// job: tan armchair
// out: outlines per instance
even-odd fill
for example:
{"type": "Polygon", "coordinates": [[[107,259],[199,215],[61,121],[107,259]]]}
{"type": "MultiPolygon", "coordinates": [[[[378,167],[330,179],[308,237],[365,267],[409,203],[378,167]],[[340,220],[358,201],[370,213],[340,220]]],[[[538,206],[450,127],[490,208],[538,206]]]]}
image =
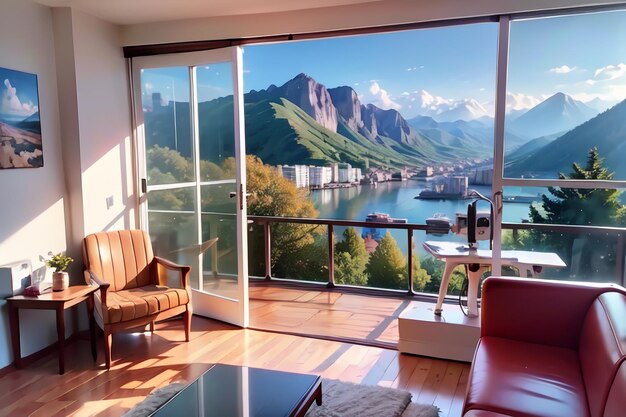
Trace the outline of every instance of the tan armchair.
{"type": "Polygon", "coordinates": [[[154,323],[183,313],[185,340],[189,341],[192,310],[190,301],[191,294],[187,284],[190,267],[176,264],[164,259],[154,256],[149,238],[146,232],[139,230],[122,230],[120,231],[95,233],[84,238],[82,246],[86,283],[100,287],[95,296],[95,320],[104,331],[106,368],[110,369],[111,357],[112,333],[147,325],[154,331],[154,323]]]}

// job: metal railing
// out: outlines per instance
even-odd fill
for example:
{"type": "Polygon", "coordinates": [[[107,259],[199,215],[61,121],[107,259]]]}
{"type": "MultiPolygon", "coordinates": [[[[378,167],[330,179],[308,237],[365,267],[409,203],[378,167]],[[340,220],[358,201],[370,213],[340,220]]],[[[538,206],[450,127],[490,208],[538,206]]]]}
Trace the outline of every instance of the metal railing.
{"type": "MultiPolygon", "coordinates": [[[[358,221],[309,218],[277,217],[261,216],[248,216],[248,220],[263,227],[265,276],[266,280],[278,279],[272,275],[272,225],[281,223],[294,224],[303,224],[325,226],[328,245],[328,280],[326,284],[327,289],[341,284],[335,284],[335,261],[334,257],[335,247],[334,235],[335,227],[370,228],[405,230],[407,234],[407,261],[408,275],[407,290],[402,292],[411,295],[419,294],[414,290],[413,259],[414,230],[433,233],[443,233],[447,231],[422,224],[400,223],[381,223],[358,221]]],[[[615,282],[625,285],[624,279],[626,238],[626,229],[615,227],[560,225],[529,223],[502,223],[503,231],[512,230],[513,240],[517,240],[520,230],[532,230],[542,233],[547,233],[609,236],[616,238],[616,249],[615,282]]],[[[398,292],[390,289],[363,287],[363,289],[380,290],[391,292],[398,292]]]]}

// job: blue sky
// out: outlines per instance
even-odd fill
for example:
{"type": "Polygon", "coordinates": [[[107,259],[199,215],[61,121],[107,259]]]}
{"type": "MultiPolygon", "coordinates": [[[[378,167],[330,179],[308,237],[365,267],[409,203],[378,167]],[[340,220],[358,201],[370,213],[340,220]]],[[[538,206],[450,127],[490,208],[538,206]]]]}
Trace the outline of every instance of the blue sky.
{"type": "MultiPolygon", "coordinates": [[[[281,85],[302,71],[329,88],[346,85],[355,89],[363,103],[372,103],[384,108],[396,108],[407,118],[420,114],[437,114],[471,100],[477,101],[487,115],[493,115],[498,26],[496,22],[360,36],[248,46],[244,47],[244,91],[264,89],[271,84],[281,85]]],[[[530,108],[556,92],[564,92],[584,102],[599,97],[612,104],[626,97],[626,12],[608,12],[564,17],[514,21],[511,25],[507,105],[509,109],[530,108]]],[[[227,63],[201,68],[198,75],[201,101],[232,93],[227,63]]],[[[186,68],[173,70],[150,70],[144,73],[144,86],[148,83],[152,91],[161,90],[165,103],[172,97],[167,90],[179,90],[179,100],[185,100],[186,68]]]]}
{"type": "Polygon", "coordinates": [[[0,120],[22,120],[38,111],[38,106],[37,81],[36,75],[4,68],[0,68],[0,120]]]}

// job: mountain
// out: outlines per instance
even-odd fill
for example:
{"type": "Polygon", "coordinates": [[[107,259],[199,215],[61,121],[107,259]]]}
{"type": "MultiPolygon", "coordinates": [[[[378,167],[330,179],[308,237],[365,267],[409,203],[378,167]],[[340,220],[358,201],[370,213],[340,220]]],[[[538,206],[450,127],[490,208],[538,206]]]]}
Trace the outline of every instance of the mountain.
{"type": "Polygon", "coordinates": [[[598,112],[602,112],[608,109],[617,103],[601,99],[597,97],[593,99],[585,103],[587,106],[597,111],[598,112]]]}
{"type": "Polygon", "coordinates": [[[328,91],[339,115],[343,118],[346,124],[355,132],[359,132],[364,126],[361,113],[361,104],[357,94],[353,89],[347,86],[328,89],[328,91]]]}
{"type": "Polygon", "coordinates": [[[324,85],[317,83],[313,78],[303,73],[301,73],[280,87],[272,85],[266,90],[261,90],[260,92],[252,91],[248,94],[251,101],[258,101],[264,99],[273,99],[284,98],[295,104],[318,122],[322,126],[334,132],[337,130],[337,110],[333,104],[330,94],[324,85]]]}
{"type": "Polygon", "coordinates": [[[560,172],[567,174],[572,171],[572,163],[576,162],[585,165],[589,149],[596,146],[608,169],[614,171],[616,179],[626,179],[626,166],[623,162],[623,156],[626,152],[626,103],[626,99],[620,103],[538,149],[533,151],[522,157],[505,164],[505,175],[514,177],[539,175],[554,178],[560,172]]]}
{"type": "Polygon", "coordinates": [[[459,120],[464,120],[466,121],[478,119],[489,115],[487,111],[480,103],[473,99],[468,99],[454,104],[453,107],[434,116],[434,119],[440,122],[453,122],[459,120]]]}
{"type": "Polygon", "coordinates": [[[529,138],[536,138],[561,132],[566,132],[590,119],[598,114],[598,112],[579,101],[563,93],[557,93],[526,112],[509,123],[508,129],[529,138]]]}
{"type": "Polygon", "coordinates": [[[527,142],[515,149],[508,153],[505,153],[505,162],[511,163],[517,159],[524,157],[534,152],[550,143],[561,135],[556,134],[555,135],[545,136],[533,139],[527,142]]]}
{"type": "MultiPolygon", "coordinates": [[[[322,165],[332,162],[348,162],[357,167],[374,166],[393,168],[439,164],[453,164],[463,160],[485,159],[491,155],[493,129],[485,128],[481,122],[447,122],[441,125],[432,119],[433,129],[420,129],[413,127],[397,110],[380,108],[372,104],[361,103],[357,94],[351,87],[343,86],[328,89],[306,74],[299,74],[280,86],[272,85],[260,91],[252,90],[244,95],[245,108],[247,153],[258,155],[265,162],[273,165],[286,164],[311,164],[322,165]]],[[[198,108],[200,126],[201,158],[215,161],[215,155],[232,155],[228,139],[232,132],[232,95],[200,103],[198,108]]],[[[174,129],[174,108],[177,122],[189,117],[189,103],[171,103],[145,115],[146,129],[150,134],[150,145],[160,145],[179,150],[186,157],[190,156],[188,133],[183,123],[176,129],[179,139],[176,144],[172,138],[174,129]],[[164,112],[172,113],[169,117],[164,112]]]]}
{"type": "MultiPolygon", "coordinates": [[[[469,121],[459,120],[452,122],[445,122],[439,123],[431,117],[425,116],[418,116],[408,120],[409,124],[420,133],[428,137],[435,139],[441,143],[459,148],[473,148],[478,151],[492,153],[494,128],[493,119],[489,117],[483,117],[479,119],[469,121]]],[[[509,152],[521,146],[529,140],[519,136],[509,131],[505,131],[505,152],[509,152]]]]}
{"type": "Polygon", "coordinates": [[[15,125],[17,127],[24,130],[35,133],[39,134],[41,133],[40,112],[36,112],[26,118],[15,125]]]}

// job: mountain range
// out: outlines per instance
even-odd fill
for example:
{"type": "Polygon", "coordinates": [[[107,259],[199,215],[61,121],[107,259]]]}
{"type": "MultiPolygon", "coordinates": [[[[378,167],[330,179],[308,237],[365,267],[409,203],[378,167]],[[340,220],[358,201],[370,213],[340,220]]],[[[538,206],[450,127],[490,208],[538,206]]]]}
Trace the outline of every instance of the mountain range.
{"type": "Polygon", "coordinates": [[[512,154],[505,159],[505,176],[516,177],[530,177],[555,178],[559,172],[566,174],[572,172],[572,163],[576,162],[583,166],[585,165],[590,148],[597,147],[600,155],[604,160],[605,166],[615,173],[616,179],[626,179],[626,165],[623,160],[626,150],[626,99],[616,105],[555,139],[549,137],[543,138],[543,142],[539,144],[531,142],[524,146],[536,146],[523,154],[512,154]]]}
{"type": "MultiPolygon", "coordinates": [[[[347,162],[357,167],[374,166],[392,168],[408,166],[456,165],[464,161],[483,160],[493,157],[493,120],[476,100],[458,101],[446,111],[433,116],[418,116],[407,120],[396,109],[383,109],[371,104],[362,103],[356,91],[348,86],[329,88],[302,72],[281,86],[272,85],[260,91],[252,90],[244,95],[246,128],[246,153],[258,155],[267,164],[313,164],[322,165],[332,162],[347,162]]],[[[518,173],[544,169],[536,162],[544,148],[560,141],[565,132],[578,129],[597,114],[596,110],[562,93],[557,93],[514,119],[507,116],[505,135],[506,173],[518,173]]],[[[215,155],[232,155],[232,145],[228,139],[232,133],[232,95],[199,103],[201,158],[217,162],[215,155]]],[[[151,132],[149,143],[172,147],[173,118],[161,116],[159,112],[176,110],[178,137],[188,137],[189,103],[171,103],[145,115],[147,131],[151,132]]],[[[572,155],[561,149],[561,154],[569,164],[578,158],[581,148],[583,158],[589,147],[589,141],[581,144],[572,155]]],[[[177,149],[186,156],[191,156],[190,141],[179,140],[177,149]]],[[[423,91],[424,102],[442,100],[423,91]]]]}

